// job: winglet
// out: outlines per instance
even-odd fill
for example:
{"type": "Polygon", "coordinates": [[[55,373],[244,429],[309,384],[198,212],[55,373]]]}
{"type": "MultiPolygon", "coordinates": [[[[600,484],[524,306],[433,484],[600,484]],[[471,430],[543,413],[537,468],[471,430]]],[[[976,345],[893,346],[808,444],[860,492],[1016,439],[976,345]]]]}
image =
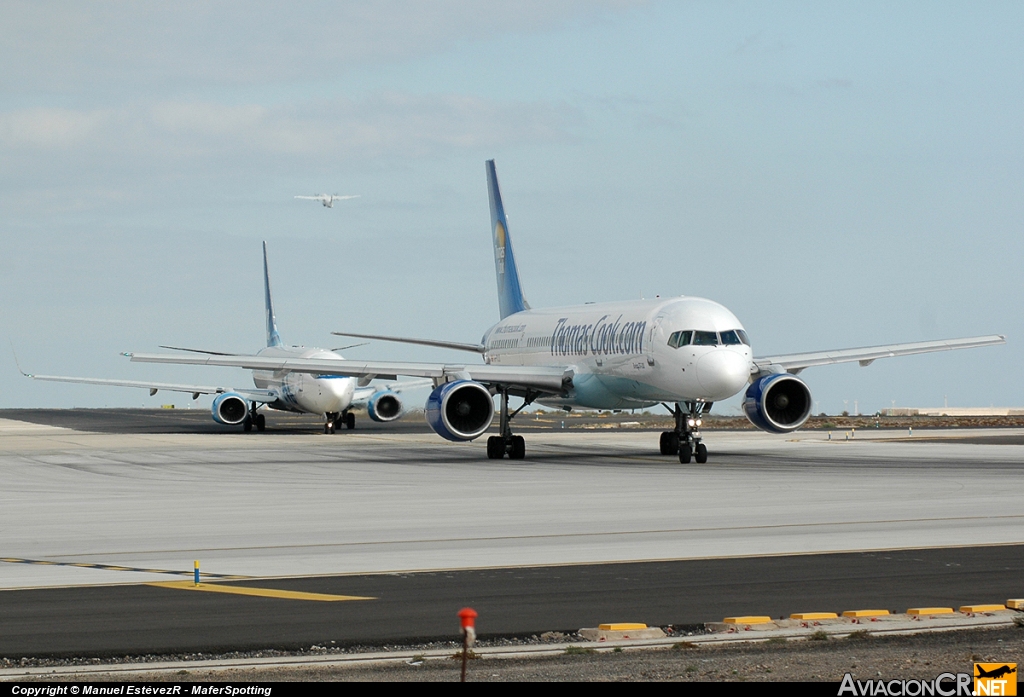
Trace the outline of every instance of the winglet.
{"type": "Polygon", "coordinates": [[[264,269],[265,291],[266,320],[267,324],[267,346],[272,347],[281,346],[282,342],[277,329],[275,316],[272,303],[267,256],[267,244],[264,240],[263,245],[264,269]]]}
{"type": "Polygon", "coordinates": [[[522,292],[517,265],[515,261],[512,242],[508,230],[508,225],[501,198],[494,160],[486,160],[486,166],[493,240],[500,315],[502,319],[510,315],[530,308],[522,292]]]}
{"type": "Polygon", "coordinates": [[[13,341],[11,341],[10,344],[15,363],[18,370],[23,376],[33,378],[34,375],[27,373],[20,367],[20,363],[18,359],[13,345],[13,341]]]}

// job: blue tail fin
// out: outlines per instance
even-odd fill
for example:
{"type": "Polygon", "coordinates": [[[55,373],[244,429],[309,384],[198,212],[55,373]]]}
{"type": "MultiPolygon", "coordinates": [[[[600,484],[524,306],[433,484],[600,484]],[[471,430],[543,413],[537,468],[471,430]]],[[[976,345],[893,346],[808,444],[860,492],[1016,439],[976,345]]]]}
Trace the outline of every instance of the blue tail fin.
{"type": "Polygon", "coordinates": [[[494,160],[487,160],[486,164],[491,220],[491,226],[493,238],[500,314],[502,319],[510,315],[530,308],[522,292],[518,270],[515,260],[512,243],[508,230],[508,226],[501,198],[495,167],[494,160]]]}
{"type": "Polygon", "coordinates": [[[263,244],[264,268],[265,294],[266,317],[267,331],[267,346],[272,347],[281,346],[282,342],[276,326],[276,320],[273,308],[269,277],[269,271],[267,259],[267,245],[264,240],[263,244]]]}

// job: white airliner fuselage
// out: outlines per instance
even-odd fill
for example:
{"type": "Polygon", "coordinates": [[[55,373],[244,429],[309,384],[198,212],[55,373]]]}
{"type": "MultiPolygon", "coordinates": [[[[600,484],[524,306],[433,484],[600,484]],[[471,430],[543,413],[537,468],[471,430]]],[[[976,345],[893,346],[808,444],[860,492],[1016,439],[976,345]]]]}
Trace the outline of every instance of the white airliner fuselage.
{"type": "MultiPolygon", "coordinates": [[[[254,370],[252,374],[255,387],[276,392],[279,396],[277,401],[268,404],[271,408],[318,414],[346,413],[352,405],[357,385],[356,378],[331,375],[318,376],[296,372],[254,370]]],[[[266,347],[255,355],[271,358],[284,358],[342,360],[341,355],[322,349],[307,349],[303,347],[266,347]]]]}
{"type": "Polygon", "coordinates": [[[731,397],[746,387],[753,368],[753,355],[741,323],[728,309],[710,300],[693,297],[645,300],[526,310],[510,315],[487,331],[483,338],[485,363],[492,365],[541,366],[567,363],[574,368],[573,388],[571,395],[538,399],[543,404],[601,409],[621,409],[645,407],[662,402],[690,401],[715,402],[731,397]],[[677,332],[691,332],[686,343],[668,341],[677,332]]]}

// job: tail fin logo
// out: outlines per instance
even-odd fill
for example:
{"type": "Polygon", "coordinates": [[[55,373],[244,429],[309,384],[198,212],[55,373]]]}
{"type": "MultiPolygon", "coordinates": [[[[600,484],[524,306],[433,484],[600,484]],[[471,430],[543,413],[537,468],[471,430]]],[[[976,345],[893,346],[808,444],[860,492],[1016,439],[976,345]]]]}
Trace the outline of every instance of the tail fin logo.
{"type": "Polygon", "coordinates": [[[495,224],[495,250],[497,266],[497,270],[500,275],[504,275],[505,271],[506,237],[506,232],[503,225],[500,221],[495,224]]]}

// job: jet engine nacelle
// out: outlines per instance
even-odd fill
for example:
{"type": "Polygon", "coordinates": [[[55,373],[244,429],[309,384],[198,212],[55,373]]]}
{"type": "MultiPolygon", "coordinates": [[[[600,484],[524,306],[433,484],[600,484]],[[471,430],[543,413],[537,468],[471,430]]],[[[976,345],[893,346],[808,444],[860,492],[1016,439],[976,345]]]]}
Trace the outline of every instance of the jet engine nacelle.
{"type": "Polygon", "coordinates": [[[389,390],[382,390],[373,394],[368,401],[367,406],[368,415],[373,421],[380,422],[390,422],[399,419],[403,412],[403,404],[398,394],[389,390]]]}
{"type": "Polygon", "coordinates": [[[812,402],[809,389],[803,381],[793,375],[786,373],[766,375],[756,380],[748,387],[743,403],[743,409],[749,421],[759,429],[774,433],[786,433],[796,430],[806,422],[811,413],[812,402]]]}
{"type": "Polygon", "coordinates": [[[240,394],[228,392],[220,395],[215,398],[212,404],[212,411],[213,419],[220,424],[231,425],[236,425],[244,422],[249,410],[246,400],[240,394]]]}
{"type": "Polygon", "coordinates": [[[491,393],[482,384],[469,380],[459,380],[444,384],[434,389],[426,403],[426,420],[435,433],[450,441],[467,441],[477,438],[489,428],[494,414],[494,405],[491,393]]]}

